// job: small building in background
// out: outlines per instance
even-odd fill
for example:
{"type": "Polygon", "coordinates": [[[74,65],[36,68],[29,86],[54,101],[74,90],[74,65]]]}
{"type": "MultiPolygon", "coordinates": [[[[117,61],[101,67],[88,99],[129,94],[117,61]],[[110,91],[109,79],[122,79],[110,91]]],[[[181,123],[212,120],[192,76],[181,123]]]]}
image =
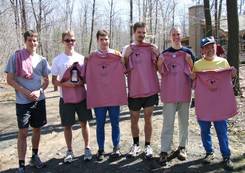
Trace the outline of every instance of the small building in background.
{"type": "MultiPolygon", "coordinates": [[[[189,40],[184,42],[189,42],[189,47],[191,47],[196,56],[196,57],[200,57],[200,39],[204,37],[206,33],[205,32],[205,25],[204,6],[202,5],[196,5],[189,8],[189,37],[183,38],[189,40]]],[[[227,50],[228,36],[228,30],[227,19],[225,16],[220,18],[220,28],[218,32],[218,38],[216,38],[217,42],[226,50],[227,50]]],[[[239,40],[240,50],[241,54],[245,54],[245,15],[239,15],[239,40]]],[[[214,32],[214,28],[213,26],[213,30],[214,32]]],[[[211,22],[214,23],[214,21],[211,22]]]]}

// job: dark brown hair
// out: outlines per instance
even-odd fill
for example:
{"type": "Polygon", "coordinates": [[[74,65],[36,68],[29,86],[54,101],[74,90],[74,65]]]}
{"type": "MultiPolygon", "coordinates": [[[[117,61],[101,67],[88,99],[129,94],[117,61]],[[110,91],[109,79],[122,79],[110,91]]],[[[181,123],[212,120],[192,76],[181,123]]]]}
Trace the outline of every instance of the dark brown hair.
{"type": "Polygon", "coordinates": [[[146,27],[146,23],[142,22],[136,22],[133,26],[133,31],[136,32],[137,28],[143,28],[141,27],[145,28],[146,27]]]}
{"type": "Polygon", "coordinates": [[[26,30],[28,31],[25,31],[23,35],[25,43],[27,39],[27,37],[36,37],[37,38],[38,37],[38,33],[36,31],[30,30],[26,30]]]}
{"type": "Polygon", "coordinates": [[[97,41],[99,38],[99,36],[108,36],[110,34],[105,30],[98,30],[96,34],[97,41]]]}

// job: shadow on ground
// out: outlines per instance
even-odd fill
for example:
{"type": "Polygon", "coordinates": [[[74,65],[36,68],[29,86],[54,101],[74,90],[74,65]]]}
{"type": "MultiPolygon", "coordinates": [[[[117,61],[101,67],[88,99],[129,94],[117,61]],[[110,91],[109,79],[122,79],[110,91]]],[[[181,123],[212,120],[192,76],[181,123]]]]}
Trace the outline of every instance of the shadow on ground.
{"type": "MultiPolygon", "coordinates": [[[[228,172],[226,173],[235,172],[245,172],[245,165],[237,163],[244,163],[245,157],[245,153],[241,156],[232,159],[234,163],[235,167],[233,171],[224,170],[222,162],[215,162],[211,164],[207,165],[202,163],[202,159],[193,160],[189,161],[181,162],[174,164],[170,162],[167,166],[163,167],[159,164],[158,159],[160,158],[154,158],[149,160],[145,160],[142,153],[140,156],[133,158],[129,158],[129,159],[124,156],[116,160],[109,157],[109,154],[107,154],[104,160],[100,162],[96,161],[96,156],[93,156],[93,160],[88,162],[87,161],[83,161],[83,157],[78,157],[70,164],[64,164],[62,159],[56,159],[54,158],[46,162],[47,166],[45,168],[39,169],[33,168],[28,165],[26,168],[27,173],[88,173],[203,173],[207,172],[212,173],[219,173],[228,172]]],[[[13,173],[18,169],[10,169],[0,172],[3,173],[13,173]]]]}
{"type": "MultiPolygon", "coordinates": [[[[41,129],[43,135],[44,134],[48,134],[52,132],[63,132],[63,127],[59,124],[54,124],[50,125],[48,124],[41,129]]],[[[3,141],[9,140],[17,138],[18,132],[19,131],[15,131],[11,132],[7,132],[1,133],[0,131],[0,142],[3,141]]],[[[120,113],[120,121],[130,120],[129,111],[125,111],[120,113]]],[[[162,113],[162,106],[156,106],[154,109],[153,115],[155,116],[163,114],[162,113]]],[[[73,126],[73,130],[76,130],[80,128],[80,126],[78,122],[74,125],[73,126]]],[[[96,123],[95,119],[94,119],[90,121],[90,125],[91,127],[96,125],[96,123]]],[[[32,133],[30,132],[33,131],[29,127],[28,136],[31,136],[32,133]]],[[[107,115],[106,123],[111,123],[107,115]]],[[[141,115],[143,115],[143,111],[141,111],[141,115]]],[[[140,117],[143,118],[143,116],[140,117]]]]}

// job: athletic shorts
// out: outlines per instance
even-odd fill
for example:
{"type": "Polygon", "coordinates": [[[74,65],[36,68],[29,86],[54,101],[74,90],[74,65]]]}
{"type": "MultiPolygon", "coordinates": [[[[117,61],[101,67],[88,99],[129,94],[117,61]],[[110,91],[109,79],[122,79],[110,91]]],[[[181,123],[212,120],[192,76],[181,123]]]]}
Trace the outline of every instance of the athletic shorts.
{"type": "Polygon", "coordinates": [[[128,104],[129,110],[134,111],[140,111],[141,108],[152,107],[150,106],[158,105],[159,100],[158,95],[159,94],[155,94],[153,95],[148,97],[136,98],[130,98],[129,96],[128,100],[128,104]]]}
{"type": "Polygon", "coordinates": [[[20,104],[16,103],[16,111],[18,126],[19,129],[26,128],[30,127],[29,126],[29,125],[34,128],[39,128],[46,124],[47,122],[46,114],[46,110],[45,99],[44,99],[37,102],[33,102],[26,104],[20,104]]]}
{"type": "Polygon", "coordinates": [[[86,99],[82,101],[79,103],[64,103],[63,99],[61,97],[60,100],[59,105],[59,109],[61,120],[62,127],[63,126],[70,126],[76,123],[76,119],[75,115],[76,113],[78,117],[78,121],[86,122],[87,121],[92,119],[92,113],[90,109],[87,109],[86,99]]]}

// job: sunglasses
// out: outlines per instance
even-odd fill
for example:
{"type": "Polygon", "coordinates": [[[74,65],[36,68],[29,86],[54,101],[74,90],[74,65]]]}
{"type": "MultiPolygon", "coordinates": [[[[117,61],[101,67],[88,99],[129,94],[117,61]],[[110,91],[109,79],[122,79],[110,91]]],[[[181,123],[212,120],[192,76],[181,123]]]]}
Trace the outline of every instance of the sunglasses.
{"type": "Polygon", "coordinates": [[[74,39],[67,39],[63,41],[67,43],[73,42],[71,43],[73,43],[77,40],[74,39]]]}

